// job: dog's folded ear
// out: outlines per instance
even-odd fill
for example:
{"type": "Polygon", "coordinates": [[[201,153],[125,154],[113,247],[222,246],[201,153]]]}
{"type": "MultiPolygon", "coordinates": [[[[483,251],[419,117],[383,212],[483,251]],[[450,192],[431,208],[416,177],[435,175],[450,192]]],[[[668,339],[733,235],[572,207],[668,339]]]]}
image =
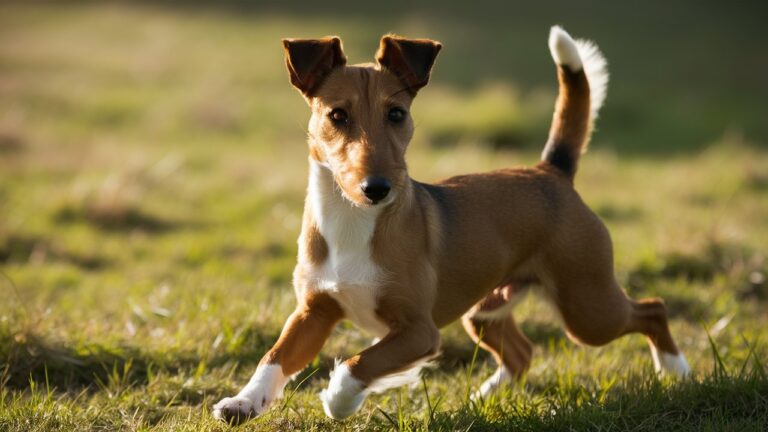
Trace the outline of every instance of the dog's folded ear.
{"type": "Polygon", "coordinates": [[[413,95],[428,83],[432,67],[437,56],[442,46],[439,42],[427,39],[408,39],[390,35],[382,37],[379,50],[376,55],[376,61],[398,77],[408,88],[413,95]]]}
{"type": "Polygon", "coordinates": [[[311,96],[332,69],[346,64],[346,58],[343,52],[341,41],[338,37],[328,37],[320,39],[283,39],[286,62],[292,84],[307,96],[311,96]]]}

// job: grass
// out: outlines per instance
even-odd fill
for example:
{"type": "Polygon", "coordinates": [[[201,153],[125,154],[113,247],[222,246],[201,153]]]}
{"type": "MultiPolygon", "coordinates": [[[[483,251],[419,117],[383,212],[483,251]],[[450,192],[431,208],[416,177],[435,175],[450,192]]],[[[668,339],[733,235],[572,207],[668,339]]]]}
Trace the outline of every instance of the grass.
{"type": "MultiPolygon", "coordinates": [[[[282,9],[194,7],[86,3],[64,7],[42,4],[0,6],[0,299],[0,430],[226,430],[209,416],[211,405],[245,383],[260,357],[275,339],[295,302],[290,284],[306,178],[304,131],[308,111],[286,80],[277,39],[284,36],[341,33],[352,61],[368,59],[381,32],[439,36],[446,45],[432,85],[422,92],[413,110],[419,126],[408,157],[413,176],[421,180],[536,161],[554,98],[554,81],[542,36],[551,19],[570,27],[562,13],[552,18],[534,7],[512,28],[466,10],[466,22],[447,12],[384,13],[378,21],[365,14],[311,13],[290,2],[282,9]],[[475,45],[493,40],[511,51],[510,57],[493,61],[475,45]]],[[[583,158],[576,187],[608,225],[614,238],[617,276],[633,297],[664,296],[671,313],[671,327],[697,375],[690,381],[678,382],[654,377],[646,343],[639,337],[627,337],[600,349],[580,347],[567,340],[552,310],[534,295],[523,300],[514,313],[535,346],[533,366],[523,382],[480,404],[468,403],[466,389],[478,386],[495,366],[454,324],[444,330],[444,356],[417,386],[370,397],[359,414],[341,423],[324,418],[318,397],[336,356],[349,356],[371,341],[347,324],[340,325],[321,354],[286,390],[286,399],[241,430],[543,430],[764,430],[768,428],[767,317],[768,155],[760,95],[763,61],[748,44],[727,54],[753,67],[730,86],[705,87],[703,80],[732,73],[724,60],[689,80],[680,79],[692,62],[659,48],[658,57],[669,74],[631,75],[633,59],[622,43],[648,51],[649,47],[610,26],[621,11],[607,5],[601,19],[572,18],[579,34],[594,32],[611,62],[615,80],[591,151],[583,158]],[[639,146],[636,119],[644,119],[642,137],[650,144],[639,146]],[[669,94],[670,105],[659,104],[658,94],[669,94]]],[[[694,53],[703,39],[722,52],[720,38],[737,42],[756,31],[752,18],[706,4],[701,20],[743,30],[719,33],[694,26],[672,45],[694,53]]]]}

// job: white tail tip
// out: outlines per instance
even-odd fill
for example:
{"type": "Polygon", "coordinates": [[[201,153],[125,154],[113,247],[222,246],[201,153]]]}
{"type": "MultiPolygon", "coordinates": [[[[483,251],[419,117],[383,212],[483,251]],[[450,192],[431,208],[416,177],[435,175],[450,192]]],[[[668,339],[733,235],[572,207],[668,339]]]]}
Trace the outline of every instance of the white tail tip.
{"type": "Polygon", "coordinates": [[[578,72],[583,69],[589,82],[591,103],[591,118],[596,120],[599,110],[604,102],[607,92],[607,87],[609,76],[607,69],[607,63],[603,55],[593,42],[580,39],[575,41],[565,30],[558,26],[553,26],[550,31],[549,40],[549,47],[555,63],[560,66],[567,66],[571,72],[578,72]]]}
{"type": "Polygon", "coordinates": [[[566,66],[573,72],[577,72],[582,69],[583,65],[578,48],[575,42],[567,32],[558,26],[553,26],[550,31],[549,39],[548,43],[552,57],[557,65],[566,66]]]}

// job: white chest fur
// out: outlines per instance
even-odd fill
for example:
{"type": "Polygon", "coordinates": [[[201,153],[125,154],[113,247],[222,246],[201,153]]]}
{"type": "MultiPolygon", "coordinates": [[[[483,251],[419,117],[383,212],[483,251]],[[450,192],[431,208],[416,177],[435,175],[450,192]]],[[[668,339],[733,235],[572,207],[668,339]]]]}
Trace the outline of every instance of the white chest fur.
{"type": "Polygon", "coordinates": [[[308,192],[311,207],[315,221],[328,246],[328,257],[322,265],[315,265],[312,271],[315,281],[314,288],[326,291],[339,302],[346,314],[347,318],[360,327],[378,337],[383,337],[387,332],[387,326],[377,318],[375,313],[379,282],[383,271],[371,260],[371,243],[380,207],[364,208],[353,206],[347,199],[343,197],[334,180],[330,169],[310,159],[310,172],[308,192]]]}

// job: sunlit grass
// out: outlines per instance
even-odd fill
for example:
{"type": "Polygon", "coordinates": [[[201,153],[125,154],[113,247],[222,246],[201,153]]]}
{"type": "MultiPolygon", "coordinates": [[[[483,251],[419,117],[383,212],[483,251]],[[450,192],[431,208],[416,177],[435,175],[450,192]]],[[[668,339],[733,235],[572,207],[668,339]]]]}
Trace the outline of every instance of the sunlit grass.
{"type": "MultiPolygon", "coordinates": [[[[286,15],[183,12],[119,5],[63,8],[2,6],[0,36],[0,323],[0,430],[77,430],[88,429],[225,430],[209,416],[212,404],[245,383],[260,357],[275,340],[294,303],[290,277],[295,258],[307,169],[304,133],[308,113],[300,96],[287,85],[278,39],[284,35],[337,33],[375,44],[366,20],[294,19],[286,15]]],[[[614,238],[617,276],[633,297],[663,296],[670,310],[672,329],[697,374],[693,380],[681,383],[655,377],[645,340],[631,336],[601,348],[578,347],[566,338],[551,308],[535,296],[525,297],[515,312],[523,330],[535,343],[533,366],[523,382],[482,403],[468,403],[465,390],[479,385],[495,368],[489,356],[475,348],[457,324],[444,329],[443,358],[418,385],[371,397],[359,414],[341,423],[326,419],[317,396],[336,357],[351,355],[371,341],[347,324],[339,326],[319,357],[288,387],[287,398],[245,429],[502,430],[766,430],[768,420],[765,331],[767,326],[768,152],[732,130],[686,154],[624,154],[613,150],[597,131],[595,144],[580,166],[576,188],[606,222],[614,238]]],[[[496,82],[461,88],[439,78],[417,98],[414,113],[418,128],[408,159],[413,177],[427,181],[456,174],[536,162],[553,100],[554,86],[525,91],[512,83],[496,82]],[[517,145],[494,151],[493,147],[508,140],[517,145]]],[[[349,57],[369,58],[363,44],[349,43],[349,57]]]]}

